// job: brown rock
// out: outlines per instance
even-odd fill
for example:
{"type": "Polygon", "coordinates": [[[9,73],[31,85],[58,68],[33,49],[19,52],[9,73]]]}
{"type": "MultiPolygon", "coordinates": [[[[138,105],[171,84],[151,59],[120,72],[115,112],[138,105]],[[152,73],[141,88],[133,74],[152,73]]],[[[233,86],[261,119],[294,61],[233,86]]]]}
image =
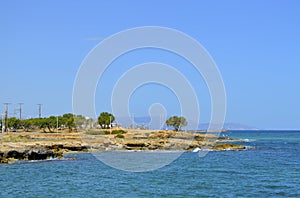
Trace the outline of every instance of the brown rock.
{"type": "Polygon", "coordinates": [[[221,145],[217,145],[212,148],[214,150],[242,150],[246,149],[246,147],[242,145],[230,144],[219,144],[221,145]]]}

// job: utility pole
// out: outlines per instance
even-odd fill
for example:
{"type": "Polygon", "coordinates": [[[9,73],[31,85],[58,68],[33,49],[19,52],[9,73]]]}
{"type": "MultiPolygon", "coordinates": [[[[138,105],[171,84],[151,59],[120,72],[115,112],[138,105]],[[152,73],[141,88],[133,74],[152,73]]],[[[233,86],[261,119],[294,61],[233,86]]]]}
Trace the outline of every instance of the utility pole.
{"type": "Polygon", "coordinates": [[[110,118],[110,125],[109,123],[110,127],[110,135],[112,132],[112,128],[111,119],[111,115],[110,118]]]}
{"type": "Polygon", "coordinates": [[[2,124],[1,129],[2,127],[1,131],[2,129],[2,134],[5,130],[5,126],[4,128],[5,122],[5,114],[2,114],[2,124]]]}
{"type": "Polygon", "coordinates": [[[58,115],[57,117],[57,124],[56,122],[57,134],[58,132],[58,115]]]}
{"type": "Polygon", "coordinates": [[[20,116],[19,114],[19,119],[22,120],[22,105],[25,103],[19,103],[20,107],[19,112],[20,116]]]}
{"type": "Polygon", "coordinates": [[[39,118],[41,118],[42,110],[42,104],[37,104],[39,107],[39,118]]]}
{"type": "Polygon", "coordinates": [[[8,105],[12,104],[10,103],[4,103],[5,107],[5,111],[4,120],[5,121],[4,126],[4,131],[7,132],[8,130],[8,105]]]}

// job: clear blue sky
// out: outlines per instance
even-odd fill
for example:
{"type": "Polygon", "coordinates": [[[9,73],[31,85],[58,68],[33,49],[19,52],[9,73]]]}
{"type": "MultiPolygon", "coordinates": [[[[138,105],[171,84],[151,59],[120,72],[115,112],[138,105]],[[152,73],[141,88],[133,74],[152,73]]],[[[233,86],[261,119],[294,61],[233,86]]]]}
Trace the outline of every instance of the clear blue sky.
{"type": "MultiPolygon", "coordinates": [[[[163,26],[180,30],[193,37],[205,47],[214,59],[220,70],[225,84],[227,96],[227,111],[226,122],[234,122],[262,128],[283,129],[300,129],[300,76],[300,2],[295,0],[274,0],[218,1],[212,0],[200,1],[133,1],[29,1],[0,1],[0,8],[0,81],[1,85],[0,102],[11,102],[10,109],[11,116],[18,102],[24,102],[24,115],[34,117],[38,115],[37,103],[43,103],[43,115],[60,114],[72,111],[72,90],[77,71],[82,61],[89,51],[103,39],[122,30],[139,26],[163,26]]],[[[164,53],[141,51],[132,56],[124,57],[124,64],[128,66],[145,61],[149,60],[163,61],[169,54],[164,53]]],[[[139,115],[143,115],[145,105],[157,101],[149,95],[142,105],[138,103],[143,94],[141,90],[135,93],[131,107],[139,115]]],[[[209,103],[207,93],[198,93],[204,99],[200,102],[204,117],[202,121],[207,122],[209,115],[209,103]]],[[[97,111],[109,110],[109,103],[106,97],[97,92],[97,111]]],[[[170,100],[170,104],[177,103],[172,97],[168,98],[168,90],[165,90],[166,96],[156,100],[170,100]]],[[[169,64],[178,64],[179,60],[174,57],[166,59],[170,60],[169,64]]],[[[170,105],[169,111],[176,113],[177,109],[176,105],[170,105]]],[[[161,94],[165,88],[152,86],[150,90],[157,89],[161,94]]]]}

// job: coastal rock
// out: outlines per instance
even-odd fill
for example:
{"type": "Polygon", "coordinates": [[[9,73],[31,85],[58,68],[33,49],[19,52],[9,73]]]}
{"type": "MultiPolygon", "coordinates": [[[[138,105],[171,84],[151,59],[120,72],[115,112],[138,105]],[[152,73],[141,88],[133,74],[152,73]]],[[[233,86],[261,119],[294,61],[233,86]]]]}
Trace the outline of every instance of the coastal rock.
{"type": "Polygon", "coordinates": [[[82,151],[86,152],[88,148],[84,145],[76,144],[65,144],[67,145],[60,144],[57,144],[53,145],[47,146],[47,150],[48,149],[56,151],[62,150],[75,151],[82,151]]]}
{"type": "Polygon", "coordinates": [[[125,146],[130,147],[144,147],[147,145],[143,142],[129,142],[125,144],[127,145],[125,146]]]}
{"type": "Polygon", "coordinates": [[[246,146],[234,144],[219,144],[221,145],[217,145],[212,148],[214,150],[242,150],[246,149],[246,146]]]}
{"type": "Polygon", "coordinates": [[[149,134],[149,138],[154,139],[163,139],[170,138],[176,134],[172,131],[159,131],[154,133],[150,135],[149,134]]]}
{"type": "Polygon", "coordinates": [[[0,163],[9,163],[18,160],[44,160],[50,158],[61,158],[65,152],[88,152],[89,150],[93,152],[99,152],[109,150],[171,150],[192,151],[196,148],[214,150],[242,150],[247,148],[242,145],[236,145],[235,142],[242,142],[241,140],[229,138],[220,138],[214,134],[200,134],[188,132],[164,130],[154,131],[146,130],[126,129],[127,133],[121,138],[119,138],[114,135],[104,133],[101,130],[101,135],[92,135],[84,133],[79,134],[66,132],[52,133],[28,132],[25,134],[22,132],[9,134],[5,134],[0,142],[0,163]]]}
{"type": "Polygon", "coordinates": [[[57,156],[54,152],[45,148],[41,147],[40,148],[36,148],[32,149],[28,152],[28,157],[27,155],[28,160],[43,160],[47,159],[51,157],[53,158],[57,156]]]}
{"type": "Polygon", "coordinates": [[[57,152],[55,152],[46,148],[42,147],[39,147],[35,148],[22,148],[18,150],[9,150],[6,152],[1,152],[0,155],[0,163],[6,163],[13,162],[17,160],[44,160],[52,157],[53,158],[57,157],[58,156],[57,152]]]}
{"type": "Polygon", "coordinates": [[[26,155],[26,151],[20,151],[12,150],[10,151],[5,154],[4,153],[4,157],[9,158],[20,159],[24,159],[26,155]]]}

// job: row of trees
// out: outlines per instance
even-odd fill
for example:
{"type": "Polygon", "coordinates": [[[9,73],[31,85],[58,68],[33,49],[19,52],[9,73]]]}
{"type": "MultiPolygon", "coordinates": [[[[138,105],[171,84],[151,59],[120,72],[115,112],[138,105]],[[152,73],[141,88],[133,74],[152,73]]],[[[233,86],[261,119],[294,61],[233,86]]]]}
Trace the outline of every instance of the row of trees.
{"type": "MultiPolygon", "coordinates": [[[[47,131],[52,132],[56,129],[63,129],[68,128],[70,132],[75,128],[86,128],[87,126],[91,127],[95,124],[93,119],[88,119],[81,115],[75,115],[68,113],[61,116],[52,116],[45,118],[35,118],[20,120],[14,117],[8,119],[8,127],[11,129],[19,129],[21,128],[28,132],[31,129],[40,129],[45,132],[47,131]]],[[[99,116],[97,121],[101,128],[110,128],[115,119],[114,115],[110,113],[106,112],[102,112],[99,116]]],[[[173,116],[166,120],[166,125],[172,127],[177,131],[182,127],[187,125],[187,120],[183,117],[173,116]]],[[[2,124],[0,120],[1,126],[2,124]]]]}
{"type": "MultiPolygon", "coordinates": [[[[14,130],[23,128],[26,132],[32,129],[40,129],[44,131],[45,132],[52,132],[56,129],[63,129],[68,128],[70,132],[71,131],[75,128],[80,128],[85,126],[83,125],[91,124],[94,122],[93,119],[86,119],[84,116],[80,115],[74,115],[70,113],[68,113],[61,116],[52,116],[44,118],[32,118],[28,119],[20,120],[14,117],[8,119],[8,128],[9,128],[14,130]]],[[[1,120],[1,124],[2,126],[2,122],[1,120]]]]}

